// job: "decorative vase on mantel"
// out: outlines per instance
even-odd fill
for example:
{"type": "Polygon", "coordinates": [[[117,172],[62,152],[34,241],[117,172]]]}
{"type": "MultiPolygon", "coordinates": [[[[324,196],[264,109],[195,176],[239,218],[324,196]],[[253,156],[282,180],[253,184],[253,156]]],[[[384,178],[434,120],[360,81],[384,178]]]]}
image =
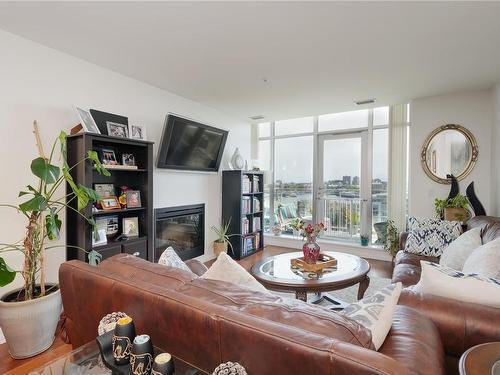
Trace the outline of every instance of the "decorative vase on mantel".
{"type": "Polygon", "coordinates": [[[303,246],[303,250],[304,258],[305,262],[309,264],[314,264],[318,261],[320,254],[320,247],[317,243],[316,241],[316,237],[310,236],[308,236],[306,242],[303,246]]]}

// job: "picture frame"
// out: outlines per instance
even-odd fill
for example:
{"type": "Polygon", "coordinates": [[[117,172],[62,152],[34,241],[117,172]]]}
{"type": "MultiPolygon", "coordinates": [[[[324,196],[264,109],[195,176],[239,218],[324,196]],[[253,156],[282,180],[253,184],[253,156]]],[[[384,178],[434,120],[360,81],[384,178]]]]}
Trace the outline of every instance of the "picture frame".
{"type": "Polygon", "coordinates": [[[95,247],[102,246],[107,244],[107,238],[105,229],[97,229],[97,231],[93,232],[92,235],[92,246],[95,247]]]}
{"type": "Polygon", "coordinates": [[[110,210],[121,209],[121,206],[116,196],[111,196],[102,199],[99,201],[103,210],[110,210]]]}
{"type": "Polygon", "coordinates": [[[129,124],[129,135],[131,139],[144,140],[146,140],[146,127],[142,125],[137,125],[129,124]]]}
{"type": "Polygon", "coordinates": [[[128,125],[126,125],[109,121],[106,121],[107,128],[108,132],[108,135],[111,136],[123,138],[128,138],[129,136],[128,125]]]}
{"type": "Polygon", "coordinates": [[[115,150],[111,148],[102,148],[101,150],[100,148],[101,159],[101,163],[104,165],[118,165],[118,162],[116,156],[115,150]]]}
{"type": "Polygon", "coordinates": [[[125,166],[135,166],[135,158],[134,154],[128,153],[123,153],[122,156],[122,164],[125,166]]]}
{"type": "Polygon", "coordinates": [[[126,192],[126,198],[127,208],[135,208],[142,207],[141,202],[141,198],[140,191],[136,190],[131,190],[126,192]]]}
{"type": "Polygon", "coordinates": [[[104,183],[95,183],[94,185],[94,189],[101,198],[107,198],[105,197],[115,196],[115,188],[114,184],[104,183]]]}
{"type": "Polygon", "coordinates": [[[99,129],[93,118],[89,112],[79,107],[74,106],[75,110],[76,111],[82,127],[85,132],[95,133],[97,134],[101,134],[99,129]]]}
{"type": "Polygon", "coordinates": [[[96,218],[96,225],[98,229],[105,229],[106,233],[106,236],[109,238],[113,237],[118,234],[119,230],[119,219],[118,215],[107,215],[100,217],[96,218]]]}
{"type": "Polygon", "coordinates": [[[138,217],[129,217],[127,218],[123,218],[122,221],[122,234],[128,237],[137,237],[139,236],[139,232],[138,217]]]}

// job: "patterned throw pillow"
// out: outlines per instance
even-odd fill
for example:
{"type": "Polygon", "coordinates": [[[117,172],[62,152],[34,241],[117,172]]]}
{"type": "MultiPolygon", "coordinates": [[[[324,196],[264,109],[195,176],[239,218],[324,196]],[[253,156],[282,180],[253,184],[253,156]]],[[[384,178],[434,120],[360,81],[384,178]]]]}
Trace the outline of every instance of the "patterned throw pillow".
{"type": "Polygon", "coordinates": [[[190,273],[193,273],[189,267],[183,262],[172,247],[168,247],[161,255],[158,261],[158,264],[162,264],[163,265],[181,269],[186,271],[190,273]]]}
{"type": "Polygon", "coordinates": [[[429,294],[472,303],[500,308],[500,279],[479,277],[476,273],[470,274],[455,270],[451,268],[427,261],[420,261],[422,269],[420,281],[410,289],[416,292],[429,294]]]}
{"type": "Polygon", "coordinates": [[[432,256],[437,257],[441,256],[443,249],[461,235],[462,230],[460,221],[447,221],[429,218],[422,218],[410,217],[408,227],[408,235],[404,251],[410,253],[427,256],[432,256]]]}
{"type": "Polygon", "coordinates": [[[400,283],[392,284],[370,296],[348,306],[341,313],[356,321],[372,332],[372,341],[377,351],[382,346],[388,333],[391,329],[394,311],[400,296],[402,284],[400,283]]]}

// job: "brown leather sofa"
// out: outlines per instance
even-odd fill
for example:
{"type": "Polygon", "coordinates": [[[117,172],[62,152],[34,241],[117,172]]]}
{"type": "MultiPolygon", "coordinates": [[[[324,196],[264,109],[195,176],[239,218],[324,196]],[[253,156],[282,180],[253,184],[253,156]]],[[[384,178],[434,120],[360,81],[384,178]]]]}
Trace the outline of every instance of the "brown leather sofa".
{"type": "MultiPolygon", "coordinates": [[[[245,367],[250,375],[310,374],[315,375],[392,374],[440,375],[445,373],[445,357],[438,330],[429,318],[406,306],[398,306],[394,315],[392,328],[385,342],[378,352],[373,349],[370,332],[355,322],[323,307],[310,305],[297,300],[285,299],[268,293],[254,292],[229,283],[203,279],[181,270],[147,262],[129,255],[117,255],[94,267],[79,261],[70,261],[61,265],[59,273],[60,286],[66,317],[65,329],[74,347],[95,339],[99,321],[104,315],[113,311],[124,311],[134,318],[138,332],[150,334],[154,343],[187,362],[210,374],[218,364],[227,361],[237,361],[245,367]]],[[[198,274],[204,273],[204,266],[190,261],[189,267],[198,274]]]]}
{"type": "MultiPolygon", "coordinates": [[[[494,341],[500,341],[500,309],[468,303],[446,298],[426,294],[416,293],[408,289],[404,289],[399,300],[400,305],[408,306],[416,310],[421,314],[430,318],[438,329],[446,356],[446,366],[448,374],[457,374],[459,357],[470,347],[483,343],[494,341]]],[[[425,260],[439,263],[439,258],[421,256],[405,252],[401,250],[396,254],[392,282],[402,282],[403,286],[407,287],[415,284],[419,281],[421,272],[420,261],[425,260]]],[[[467,229],[482,227],[481,235],[483,244],[500,237],[500,217],[477,216],[468,221],[467,229]]],[[[400,239],[400,248],[404,250],[407,234],[403,233],[400,239]]]]}

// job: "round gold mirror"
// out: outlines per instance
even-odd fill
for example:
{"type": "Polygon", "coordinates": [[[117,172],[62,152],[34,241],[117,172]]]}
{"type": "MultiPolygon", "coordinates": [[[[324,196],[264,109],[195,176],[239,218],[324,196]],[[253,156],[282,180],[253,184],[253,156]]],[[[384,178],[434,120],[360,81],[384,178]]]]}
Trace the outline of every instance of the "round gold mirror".
{"type": "Polygon", "coordinates": [[[460,181],[470,174],[478,158],[478,146],[476,140],[470,131],[461,125],[447,124],[436,129],[429,135],[425,141],[421,151],[421,160],[422,166],[427,175],[433,180],[439,183],[446,184],[450,184],[451,180],[447,177],[452,174],[460,181]]]}

